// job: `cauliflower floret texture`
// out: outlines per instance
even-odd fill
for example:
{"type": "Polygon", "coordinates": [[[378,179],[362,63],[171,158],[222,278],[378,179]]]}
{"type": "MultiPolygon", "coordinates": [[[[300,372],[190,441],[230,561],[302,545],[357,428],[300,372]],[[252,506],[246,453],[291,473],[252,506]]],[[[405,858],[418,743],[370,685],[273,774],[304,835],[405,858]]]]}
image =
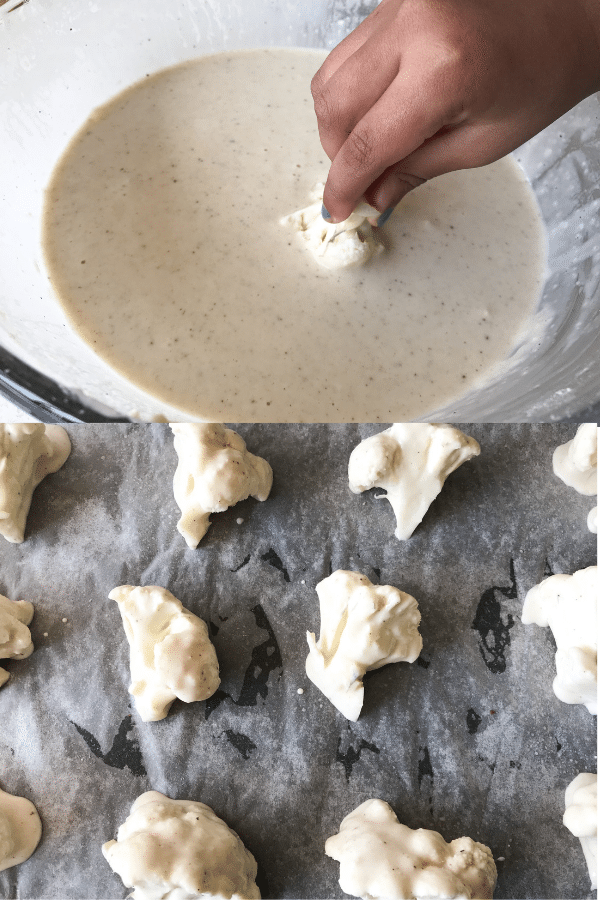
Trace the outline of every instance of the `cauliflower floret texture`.
{"type": "Polygon", "coordinates": [[[557,647],[555,658],[557,673],[553,683],[554,694],[563,702],[572,704],[581,703],[595,716],[597,710],[597,594],[598,588],[597,567],[593,566],[576,572],[572,576],[564,574],[553,575],[531,589],[525,597],[521,622],[551,628],[557,647]]]}
{"type": "Polygon", "coordinates": [[[565,793],[565,812],[563,818],[564,825],[580,840],[590,877],[592,890],[597,889],[597,775],[590,773],[580,773],[568,786],[565,793]]]}
{"type": "Polygon", "coordinates": [[[30,857],[39,843],[42,828],[40,818],[33,803],[25,798],[15,796],[0,790],[0,871],[22,863],[30,857]]]}
{"type": "Polygon", "coordinates": [[[381,214],[367,203],[361,202],[347,219],[340,223],[329,223],[323,219],[321,213],[324,184],[318,183],[311,193],[311,198],[314,202],[309,206],[282,218],[280,224],[286,226],[291,226],[300,236],[319,264],[327,269],[339,269],[363,264],[384,249],[368,219],[373,217],[376,221],[381,214]]]}
{"type": "Polygon", "coordinates": [[[180,601],[167,590],[157,586],[137,587],[126,585],[112,590],[108,597],[118,603],[130,649],[131,684],[129,690],[135,700],[136,707],[143,721],[158,721],[166,716],[173,701],[178,698],[187,703],[206,699],[214,693],[220,684],[218,661],[205,622],[183,607],[180,601]]]}
{"type": "MultiPolygon", "coordinates": [[[[24,659],[30,656],[34,648],[28,626],[33,618],[34,609],[32,604],[27,601],[13,601],[0,594],[0,659],[24,659]]],[[[9,673],[0,667],[0,688],[9,678],[9,673]]]]}
{"type": "Polygon", "coordinates": [[[320,603],[321,631],[318,643],[314,633],[307,632],[309,652],[306,662],[306,674],[342,714],[352,721],[358,720],[364,697],[363,676],[368,671],[390,663],[416,660],[422,648],[422,639],[417,629],[421,618],[416,599],[390,585],[374,586],[366,576],[355,572],[338,570],[318,584],[316,588],[320,603]]]}
{"type": "Polygon", "coordinates": [[[174,435],[174,444],[179,460],[173,483],[175,499],[181,511],[181,517],[176,526],[191,548],[196,547],[208,529],[210,513],[220,512],[251,496],[260,501],[267,500],[272,484],[272,469],[265,460],[249,452],[243,439],[234,431],[216,423],[196,424],[171,424],[174,435]]]}
{"type": "Polygon", "coordinates": [[[150,791],[141,795],[133,804],[130,815],[119,829],[116,840],[109,841],[102,846],[102,852],[111,867],[121,878],[125,886],[134,889],[129,896],[135,900],[193,900],[206,897],[258,900],[260,894],[255,882],[257,868],[255,860],[237,835],[205,804],[193,801],[173,800],[156,791],[150,791]]]}
{"type": "Polygon", "coordinates": [[[369,900],[413,900],[417,898],[458,898],[484,900],[492,898],[497,876],[494,860],[489,848],[466,837],[447,843],[438,832],[424,829],[414,830],[400,823],[390,806],[382,800],[372,799],[365,802],[343,819],[339,833],[326,841],[325,853],[340,863],[340,886],[345,893],[369,900]]]}
{"type": "Polygon", "coordinates": [[[553,455],[553,468],[555,475],[561,479],[565,484],[584,495],[591,496],[597,494],[597,425],[592,423],[584,423],[579,426],[574,438],[556,449],[553,455]]]}
{"type": "MultiPolygon", "coordinates": [[[[553,471],[563,482],[583,495],[592,496],[598,494],[597,443],[597,436],[598,430],[596,424],[590,423],[584,423],[579,426],[574,438],[570,441],[558,447],[553,454],[553,471]]],[[[593,507],[588,515],[587,522],[589,530],[593,533],[597,533],[597,507],[593,507]]]]}
{"type": "Polygon", "coordinates": [[[11,543],[23,543],[27,517],[34,490],[46,475],[57,471],[65,462],[70,452],[71,446],[67,433],[61,426],[36,424],[0,424],[0,533],[11,543]]]}
{"type": "Polygon", "coordinates": [[[348,469],[350,491],[360,493],[375,487],[383,488],[396,516],[397,526],[394,535],[401,540],[408,539],[422,520],[431,504],[442,488],[447,476],[463,463],[480,453],[479,443],[450,425],[418,423],[394,423],[391,428],[363,440],[351,453],[348,469]]]}

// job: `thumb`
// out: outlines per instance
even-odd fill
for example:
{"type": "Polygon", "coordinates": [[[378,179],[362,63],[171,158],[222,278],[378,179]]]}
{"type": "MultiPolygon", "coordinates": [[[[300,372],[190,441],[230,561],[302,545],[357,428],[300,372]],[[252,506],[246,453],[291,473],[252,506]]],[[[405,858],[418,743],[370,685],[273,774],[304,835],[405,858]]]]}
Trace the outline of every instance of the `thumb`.
{"type": "Polygon", "coordinates": [[[365,201],[383,214],[376,223],[382,226],[394,208],[403,198],[407,193],[425,182],[428,178],[417,173],[416,166],[407,164],[407,158],[389,167],[365,192],[365,201]]]}
{"type": "Polygon", "coordinates": [[[496,134],[479,126],[461,124],[455,127],[451,126],[442,129],[403,159],[389,167],[375,180],[365,192],[367,202],[383,213],[387,213],[397,205],[408,192],[432,178],[452,171],[486,165],[504,156],[514,148],[511,140],[498,140],[496,134]]]}

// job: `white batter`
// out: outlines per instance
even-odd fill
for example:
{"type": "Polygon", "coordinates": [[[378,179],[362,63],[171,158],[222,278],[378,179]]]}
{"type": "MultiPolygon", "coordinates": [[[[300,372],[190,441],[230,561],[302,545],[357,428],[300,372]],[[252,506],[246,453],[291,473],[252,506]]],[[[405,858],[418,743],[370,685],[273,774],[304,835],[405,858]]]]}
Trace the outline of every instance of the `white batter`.
{"type": "Polygon", "coordinates": [[[509,158],[486,168],[444,176],[408,195],[382,230],[386,251],[359,268],[331,272],[320,266],[293,233],[279,224],[281,217],[305,206],[314,184],[325,179],[329,163],[319,144],[309,85],[324,53],[305,50],[261,50],[220,54],[175,67],[146,78],[94,113],[69,146],[48,187],[44,232],[45,253],[50,277],[74,327],[99,355],[140,387],[191,416],[213,421],[388,421],[413,419],[465,393],[506,358],[535,309],[544,269],[543,233],[532,193],[516,164],[509,158]]]}

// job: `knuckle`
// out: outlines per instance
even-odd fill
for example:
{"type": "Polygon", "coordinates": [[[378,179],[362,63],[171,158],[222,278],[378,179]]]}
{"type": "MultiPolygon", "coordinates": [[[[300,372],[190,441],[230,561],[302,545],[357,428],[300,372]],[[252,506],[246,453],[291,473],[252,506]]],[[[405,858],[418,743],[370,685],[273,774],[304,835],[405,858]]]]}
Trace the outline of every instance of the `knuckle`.
{"type": "Polygon", "coordinates": [[[370,168],[374,158],[374,144],[370,135],[361,129],[355,128],[350,134],[344,146],[344,152],[347,162],[352,169],[357,172],[370,168]]]}
{"type": "Polygon", "coordinates": [[[437,63],[440,74],[456,99],[456,103],[465,105],[472,101],[482,83],[486,83],[489,77],[486,73],[487,65],[484,60],[493,59],[493,49],[489,46],[488,37],[484,31],[475,25],[461,32],[454,31],[446,35],[444,41],[439,44],[439,55],[437,63]]]}
{"type": "Polygon", "coordinates": [[[313,94],[314,106],[316,116],[320,127],[326,131],[334,130],[338,127],[339,115],[328,94],[324,90],[320,90],[313,94]]]}
{"type": "Polygon", "coordinates": [[[325,78],[321,69],[320,68],[311,80],[311,93],[314,101],[316,102],[321,100],[324,91],[325,83],[325,78]]]}
{"type": "Polygon", "coordinates": [[[459,45],[442,44],[438,47],[436,58],[432,63],[428,76],[428,88],[431,96],[439,98],[441,102],[439,109],[443,109],[443,125],[456,125],[462,123],[470,114],[474,99],[477,81],[474,77],[474,69],[473,62],[467,49],[459,45]]]}
{"type": "Polygon", "coordinates": [[[321,129],[338,134],[343,138],[351,129],[354,123],[351,99],[341,92],[335,92],[330,86],[323,84],[314,84],[312,88],[314,107],[316,116],[321,129]]]}

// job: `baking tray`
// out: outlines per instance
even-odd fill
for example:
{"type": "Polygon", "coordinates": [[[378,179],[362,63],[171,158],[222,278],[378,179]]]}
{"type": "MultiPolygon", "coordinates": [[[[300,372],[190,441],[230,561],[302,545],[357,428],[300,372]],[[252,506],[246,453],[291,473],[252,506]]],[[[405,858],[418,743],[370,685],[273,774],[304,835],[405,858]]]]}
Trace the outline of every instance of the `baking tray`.
{"type": "Polygon", "coordinates": [[[240,835],[257,860],[263,897],[340,898],[338,864],[324,855],[323,845],[346,814],[370,796],[387,800],[407,826],[437,829],[449,840],[465,834],[490,846],[499,865],[496,898],[589,898],[589,879],[578,840],[562,826],[565,787],[579,771],[596,771],[596,720],[582,707],[563,704],[553,695],[554,643],[550,630],[520,623],[525,592],[549,573],[573,572],[596,562],[596,540],[585,525],[593,499],[579,496],[551,474],[553,448],[574,436],[575,425],[463,425],[481,444],[482,454],[453,473],[410,541],[396,540],[391,507],[378,489],[358,496],[348,491],[347,464],[351,450],[363,438],[382,429],[375,425],[238,425],[251,451],[267,458],[275,471],[272,494],[264,504],[250,499],[218,515],[197,550],[189,549],[175,528],[179,513],[172,495],[172,478],[177,461],[167,425],[67,425],[74,449],[65,466],[36,489],[23,545],[0,542],[1,593],[34,602],[33,637],[36,649],[28,660],[7,662],[12,678],[0,692],[0,787],[34,800],[43,821],[43,840],[29,861],[0,874],[0,896],[27,898],[121,898],[128,893],[101,855],[101,844],[114,836],[135,798],[148,788],[207,803],[240,835]],[[417,597],[422,615],[423,652],[415,664],[392,664],[366,676],[364,709],[357,723],[349,723],[305,677],[306,630],[320,631],[316,584],[338,567],[361,571],[376,583],[391,584],[417,597]],[[124,583],[167,586],[188,608],[209,622],[221,667],[222,686],[211,700],[188,705],[176,701],[165,721],[143,724],[130,702],[128,648],[116,603],[107,599],[110,589],[124,583]]]}

